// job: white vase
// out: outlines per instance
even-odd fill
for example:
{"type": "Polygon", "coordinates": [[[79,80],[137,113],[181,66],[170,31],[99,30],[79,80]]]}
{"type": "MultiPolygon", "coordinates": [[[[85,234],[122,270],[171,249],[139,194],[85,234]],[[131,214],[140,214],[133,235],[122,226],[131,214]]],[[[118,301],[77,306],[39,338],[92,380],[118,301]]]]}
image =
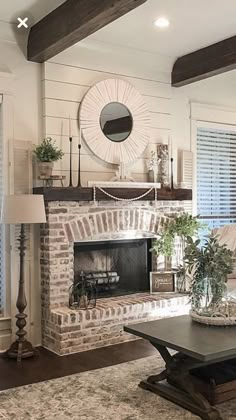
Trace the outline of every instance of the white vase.
{"type": "Polygon", "coordinates": [[[41,176],[49,179],[52,174],[54,163],[55,162],[38,162],[39,174],[41,176]]]}
{"type": "Polygon", "coordinates": [[[149,170],[148,173],[148,182],[152,182],[153,184],[154,180],[154,171],[153,170],[149,170]]]}
{"type": "Polygon", "coordinates": [[[149,170],[148,173],[148,182],[156,183],[159,182],[159,178],[158,171],[156,170],[149,170]]]}

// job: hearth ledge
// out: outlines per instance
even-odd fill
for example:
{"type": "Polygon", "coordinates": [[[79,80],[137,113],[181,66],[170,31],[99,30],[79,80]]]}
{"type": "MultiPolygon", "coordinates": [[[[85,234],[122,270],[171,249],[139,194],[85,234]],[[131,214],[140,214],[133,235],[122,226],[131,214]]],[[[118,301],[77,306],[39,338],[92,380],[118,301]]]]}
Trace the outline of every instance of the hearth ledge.
{"type": "Polygon", "coordinates": [[[122,330],[124,325],[180,315],[188,313],[189,309],[189,300],[188,296],[174,293],[153,295],[146,293],[141,293],[133,295],[103,299],[99,300],[96,308],[87,310],[73,310],[67,307],[54,308],[47,312],[47,321],[44,327],[43,346],[60,355],[66,355],[70,354],[121,343],[128,341],[138,339],[122,330]]]}

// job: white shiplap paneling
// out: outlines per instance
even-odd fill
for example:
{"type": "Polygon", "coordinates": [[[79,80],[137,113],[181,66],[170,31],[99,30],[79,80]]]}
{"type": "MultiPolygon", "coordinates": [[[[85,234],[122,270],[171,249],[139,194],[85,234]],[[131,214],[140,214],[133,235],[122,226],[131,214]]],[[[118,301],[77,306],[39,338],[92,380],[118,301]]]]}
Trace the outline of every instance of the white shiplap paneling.
{"type": "MultiPolygon", "coordinates": [[[[71,119],[71,127],[73,138],[73,156],[74,182],[76,183],[78,159],[77,154],[77,146],[79,137],[78,114],[80,103],[86,93],[94,84],[104,79],[117,77],[130,83],[143,95],[149,111],[151,120],[150,137],[149,143],[153,144],[164,143],[168,143],[168,139],[172,126],[172,96],[170,84],[159,80],[155,81],[139,77],[133,77],[127,76],[121,72],[113,73],[84,67],[78,64],[78,66],[61,63],[46,62],[44,66],[42,85],[43,107],[44,135],[53,137],[56,141],[57,145],[62,148],[65,154],[62,160],[55,165],[54,173],[61,173],[68,178],[69,166],[69,142],[68,138],[69,134],[69,116],[71,119]]],[[[84,141],[82,143],[82,158],[81,160],[83,185],[86,185],[88,180],[109,180],[117,169],[116,165],[107,164],[95,156],[93,154],[84,141]]],[[[146,159],[150,156],[147,149],[143,155],[135,162],[129,166],[131,172],[135,179],[141,181],[146,181],[147,177],[146,159]]]]}
{"type": "Polygon", "coordinates": [[[126,81],[132,84],[143,95],[147,95],[167,98],[172,99],[172,92],[170,83],[164,83],[157,80],[156,81],[150,80],[147,78],[143,78],[126,76],[122,71],[116,73],[97,71],[95,68],[91,69],[80,67],[80,65],[76,66],[64,65],[64,64],[48,62],[44,64],[43,80],[52,81],[56,81],[69,84],[75,84],[83,87],[86,86],[87,88],[91,87],[96,83],[102,80],[109,78],[121,78],[126,81]]]}

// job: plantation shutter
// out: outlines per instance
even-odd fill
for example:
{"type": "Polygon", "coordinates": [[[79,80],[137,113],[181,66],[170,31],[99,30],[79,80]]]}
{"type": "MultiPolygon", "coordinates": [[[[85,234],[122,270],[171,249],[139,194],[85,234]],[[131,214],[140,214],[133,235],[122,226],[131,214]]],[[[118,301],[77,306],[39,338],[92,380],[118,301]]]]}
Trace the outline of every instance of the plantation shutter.
{"type": "MultiPolygon", "coordinates": [[[[3,228],[1,224],[0,226],[0,317],[3,316],[4,310],[4,287],[5,289],[4,280],[5,276],[4,275],[4,239],[3,228]]],[[[2,121],[2,96],[0,93],[0,205],[2,204],[3,188],[3,142],[2,121]]]]}
{"type": "MultiPolygon", "coordinates": [[[[32,193],[32,143],[28,141],[13,140],[15,141],[10,141],[9,146],[10,186],[10,194],[27,194],[32,193]]],[[[31,300],[30,298],[31,292],[30,287],[32,252],[33,241],[32,236],[32,230],[29,225],[26,225],[26,238],[25,267],[24,265],[25,273],[25,280],[26,298],[28,303],[26,312],[29,316],[30,313],[30,304],[31,300]]],[[[18,286],[19,272],[19,254],[17,249],[18,245],[18,240],[20,232],[20,225],[12,226],[11,233],[11,246],[12,250],[11,267],[11,275],[14,280],[14,284],[18,286]]],[[[12,300],[14,308],[13,311],[15,311],[15,304],[18,290],[16,286],[11,292],[12,294],[12,300]]],[[[28,332],[29,334],[30,316],[27,325],[28,332]]]]}
{"type": "Polygon", "coordinates": [[[28,141],[14,140],[10,142],[9,152],[10,168],[10,190],[11,194],[25,194],[32,193],[32,143],[28,141]]]}
{"type": "MultiPolygon", "coordinates": [[[[185,183],[184,184],[184,188],[191,189],[193,188],[193,153],[189,151],[183,151],[185,150],[181,151],[180,160],[180,176],[181,182],[185,183]]],[[[192,214],[192,201],[184,201],[184,207],[185,211],[191,214],[192,214]]]]}
{"type": "Polygon", "coordinates": [[[196,161],[197,179],[197,210],[202,220],[206,222],[211,229],[227,224],[236,223],[236,128],[229,127],[229,129],[211,128],[205,127],[197,127],[196,161]]]}

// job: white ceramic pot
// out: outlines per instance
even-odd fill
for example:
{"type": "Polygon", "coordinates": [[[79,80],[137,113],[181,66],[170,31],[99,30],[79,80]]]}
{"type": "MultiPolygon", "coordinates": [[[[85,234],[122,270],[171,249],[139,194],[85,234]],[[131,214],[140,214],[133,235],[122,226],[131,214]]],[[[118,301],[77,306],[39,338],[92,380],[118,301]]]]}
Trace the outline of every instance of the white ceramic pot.
{"type": "Polygon", "coordinates": [[[47,178],[51,178],[50,177],[52,174],[54,163],[55,162],[38,162],[38,164],[39,172],[40,176],[47,178]]]}

